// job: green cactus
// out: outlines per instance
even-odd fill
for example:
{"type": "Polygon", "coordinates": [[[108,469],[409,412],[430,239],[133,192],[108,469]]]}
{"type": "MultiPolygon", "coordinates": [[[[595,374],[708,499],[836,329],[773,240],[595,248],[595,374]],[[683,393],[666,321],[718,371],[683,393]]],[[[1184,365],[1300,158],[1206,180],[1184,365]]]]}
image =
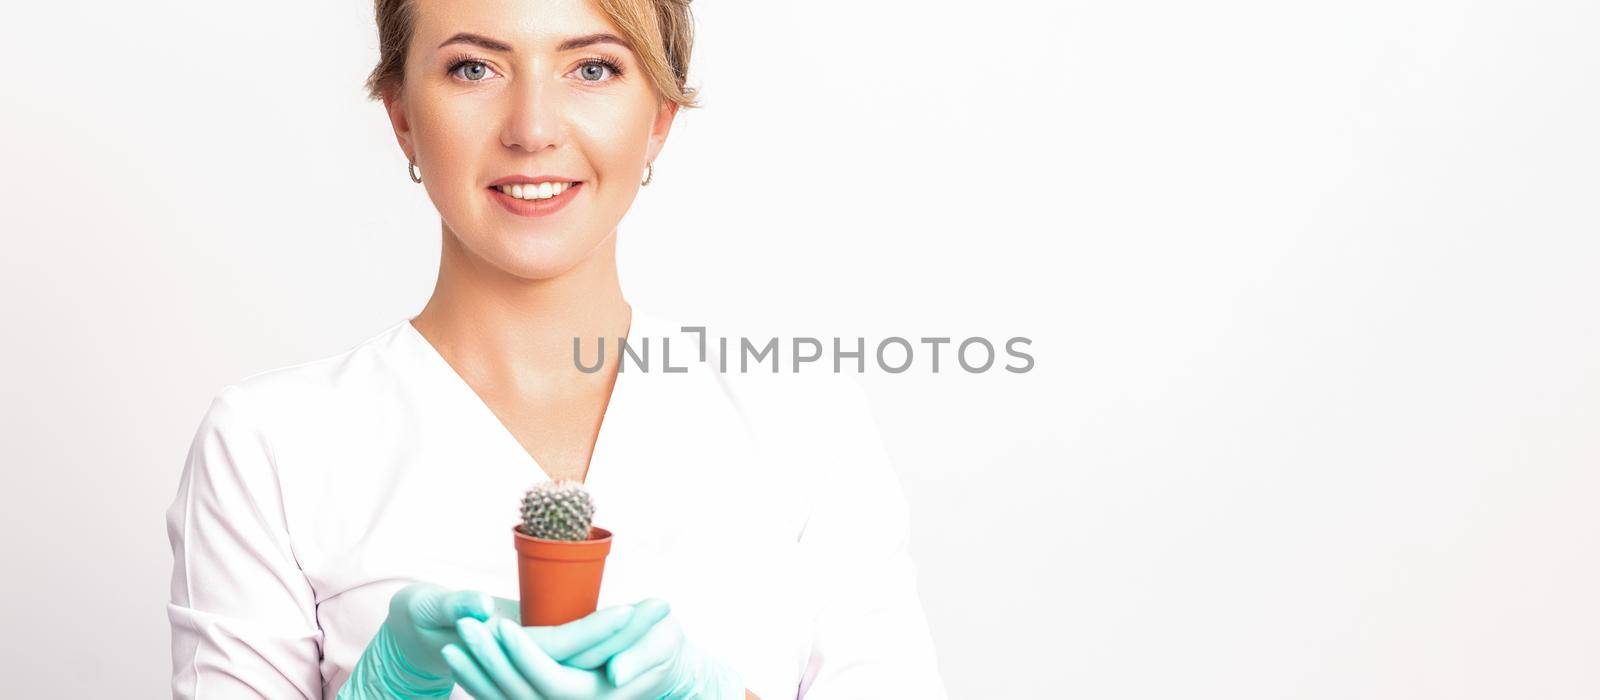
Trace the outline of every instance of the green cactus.
{"type": "Polygon", "coordinates": [[[593,499],[581,482],[563,479],[539,483],[527,491],[522,502],[522,533],[537,538],[573,541],[587,540],[590,532],[594,511],[593,499]]]}

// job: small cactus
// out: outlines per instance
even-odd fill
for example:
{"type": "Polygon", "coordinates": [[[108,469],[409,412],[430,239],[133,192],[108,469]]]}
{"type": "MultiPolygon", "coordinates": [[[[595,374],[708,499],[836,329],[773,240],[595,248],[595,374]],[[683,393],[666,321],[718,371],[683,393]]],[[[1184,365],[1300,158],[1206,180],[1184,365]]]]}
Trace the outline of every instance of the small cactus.
{"type": "Polygon", "coordinates": [[[539,483],[527,491],[522,501],[522,533],[532,537],[557,540],[576,541],[588,540],[594,512],[593,500],[581,482],[562,479],[539,483]]]}

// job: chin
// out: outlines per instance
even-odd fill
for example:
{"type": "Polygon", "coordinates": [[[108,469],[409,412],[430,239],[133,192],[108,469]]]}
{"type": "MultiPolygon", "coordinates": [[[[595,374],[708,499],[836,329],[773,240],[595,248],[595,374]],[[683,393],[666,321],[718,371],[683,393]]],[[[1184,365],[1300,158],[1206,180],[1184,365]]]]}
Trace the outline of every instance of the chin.
{"type": "Polygon", "coordinates": [[[534,244],[525,242],[502,249],[503,254],[495,261],[496,265],[510,274],[529,280],[553,279],[562,276],[580,265],[592,248],[575,246],[568,244],[534,244]]]}
{"type": "Polygon", "coordinates": [[[576,221],[557,226],[533,224],[510,227],[501,222],[478,218],[479,224],[464,236],[457,230],[457,239],[472,255],[512,276],[530,280],[552,279],[566,274],[581,265],[593,255],[598,254],[603,237],[584,235],[583,231],[592,229],[576,221]]]}

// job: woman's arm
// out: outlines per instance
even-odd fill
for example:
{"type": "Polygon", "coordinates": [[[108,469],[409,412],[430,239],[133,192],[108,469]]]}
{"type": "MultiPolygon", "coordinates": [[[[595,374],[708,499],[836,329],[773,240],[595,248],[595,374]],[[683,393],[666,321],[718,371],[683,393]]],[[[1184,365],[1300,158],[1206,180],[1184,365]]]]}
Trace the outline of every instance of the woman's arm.
{"type": "Polygon", "coordinates": [[[168,615],[171,624],[173,663],[172,691],[175,698],[271,697],[316,699],[322,696],[320,661],[323,636],[315,617],[315,596],[294,558],[288,537],[281,495],[270,444],[243,390],[230,384],[214,398],[193,439],[175,497],[165,516],[174,559],[168,615]]]}

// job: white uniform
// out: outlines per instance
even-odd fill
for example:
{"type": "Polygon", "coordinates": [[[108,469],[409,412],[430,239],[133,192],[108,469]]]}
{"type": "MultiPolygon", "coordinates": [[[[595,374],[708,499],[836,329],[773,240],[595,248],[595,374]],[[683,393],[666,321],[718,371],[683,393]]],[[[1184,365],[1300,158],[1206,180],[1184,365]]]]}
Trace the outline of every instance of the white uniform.
{"type": "MultiPolygon", "coordinates": [[[[391,594],[415,580],[518,598],[513,534],[524,490],[548,477],[505,426],[407,318],[339,355],[252,375],[220,390],[201,421],[166,521],[175,559],[168,612],[172,630],[175,697],[333,698],[384,619],[391,594]]],[[[699,337],[660,317],[635,310],[629,346],[650,343],[649,372],[626,363],[616,381],[586,478],[596,505],[595,524],[615,533],[598,601],[601,608],[656,596],[669,602],[688,639],[737,670],[760,698],[945,698],[907,544],[908,508],[856,380],[819,361],[794,372],[737,371],[737,353],[720,373],[712,334],[707,362],[699,362],[699,337]],[[664,372],[662,339],[670,338],[670,364],[688,372],[664,372]]],[[[596,357],[593,338],[584,340],[585,357],[596,357]]]]}

